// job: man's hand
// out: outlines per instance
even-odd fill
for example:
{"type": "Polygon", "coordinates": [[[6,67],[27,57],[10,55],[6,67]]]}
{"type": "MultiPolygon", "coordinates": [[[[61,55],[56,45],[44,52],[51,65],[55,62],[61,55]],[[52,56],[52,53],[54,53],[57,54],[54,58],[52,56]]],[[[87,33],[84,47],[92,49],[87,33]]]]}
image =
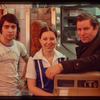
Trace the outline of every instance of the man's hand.
{"type": "Polygon", "coordinates": [[[62,70],[62,66],[59,62],[59,64],[54,65],[50,67],[48,67],[45,73],[47,77],[47,78],[52,79],[54,79],[54,76],[57,74],[61,73],[63,69],[62,70]]]}

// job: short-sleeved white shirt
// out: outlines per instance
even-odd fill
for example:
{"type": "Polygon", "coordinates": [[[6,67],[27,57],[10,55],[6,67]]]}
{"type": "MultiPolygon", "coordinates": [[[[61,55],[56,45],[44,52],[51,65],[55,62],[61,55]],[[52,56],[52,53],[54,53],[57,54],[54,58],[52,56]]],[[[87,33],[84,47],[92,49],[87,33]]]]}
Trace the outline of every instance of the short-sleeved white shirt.
{"type": "MultiPolygon", "coordinates": [[[[43,55],[42,49],[41,49],[33,56],[35,57],[29,57],[28,63],[27,66],[26,78],[29,78],[36,79],[36,73],[34,61],[36,59],[42,59],[42,63],[44,68],[46,68],[50,66],[51,66],[49,62],[47,60],[43,55]]],[[[53,60],[52,65],[54,65],[58,63],[58,58],[65,58],[66,60],[66,57],[61,53],[55,49],[54,50],[55,52],[53,60]]]]}
{"type": "Polygon", "coordinates": [[[13,96],[19,95],[19,91],[16,89],[18,84],[19,79],[18,74],[18,65],[19,59],[20,57],[24,57],[28,54],[27,53],[25,46],[21,43],[19,41],[13,40],[13,41],[12,45],[8,46],[4,44],[0,41],[0,95],[4,95],[13,96]]]}

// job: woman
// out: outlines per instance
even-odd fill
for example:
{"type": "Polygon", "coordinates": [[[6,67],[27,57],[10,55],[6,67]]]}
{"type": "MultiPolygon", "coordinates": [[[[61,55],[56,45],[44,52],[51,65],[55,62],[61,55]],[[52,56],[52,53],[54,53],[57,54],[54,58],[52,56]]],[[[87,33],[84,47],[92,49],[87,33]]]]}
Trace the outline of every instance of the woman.
{"type": "Polygon", "coordinates": [[[66,59],[66,57],[55,49],[56,43],[58,39],[56,30],[53,27],[49,26],[51,27],[44,26],[46,27],[42,28],[40,33],[39,40],[41,44],[42,48],[33,56],[35,57],[30,57],[28,63],[26,75],[27,80],[28,84],[29,91],[34,95],[37,96],[53,96],[52,91],[53,93],[54,81],[49,79],[45,76],[45,71],[49,66],[57,64],[57,63],[66,59]]]}

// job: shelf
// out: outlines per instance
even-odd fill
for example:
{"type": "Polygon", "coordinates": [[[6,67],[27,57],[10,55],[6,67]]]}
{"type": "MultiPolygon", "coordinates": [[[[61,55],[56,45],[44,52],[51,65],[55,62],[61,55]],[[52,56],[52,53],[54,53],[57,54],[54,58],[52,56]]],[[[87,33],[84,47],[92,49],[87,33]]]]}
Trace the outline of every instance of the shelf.
{"type": "Polygon", "coordinates": [[[75,28],[76,30],[76,26],[74,25],[67,26],[69,25],[63,27],[65,28],[69,28],[67,29],[71,28],[75,28]]]}
{"type": "Polygon", "coordinates": [[[73,19],[77,16],[64,16],[64,19],[73,19]]]}

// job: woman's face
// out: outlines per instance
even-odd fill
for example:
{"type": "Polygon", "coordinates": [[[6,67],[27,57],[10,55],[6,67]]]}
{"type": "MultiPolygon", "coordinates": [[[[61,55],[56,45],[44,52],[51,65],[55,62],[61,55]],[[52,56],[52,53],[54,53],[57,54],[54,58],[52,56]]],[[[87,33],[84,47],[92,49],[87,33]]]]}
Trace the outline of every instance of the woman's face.
{"type": "Polygon", "coordinates": [[[54,47],[55,48],[57,40],[56,36],[55,36],[54,32],[50,31],[49,31],[42,33],[42,35],[40,39],[40,42],[43,49],[43,51],[49,52],[53,51],[54,47]]]}

